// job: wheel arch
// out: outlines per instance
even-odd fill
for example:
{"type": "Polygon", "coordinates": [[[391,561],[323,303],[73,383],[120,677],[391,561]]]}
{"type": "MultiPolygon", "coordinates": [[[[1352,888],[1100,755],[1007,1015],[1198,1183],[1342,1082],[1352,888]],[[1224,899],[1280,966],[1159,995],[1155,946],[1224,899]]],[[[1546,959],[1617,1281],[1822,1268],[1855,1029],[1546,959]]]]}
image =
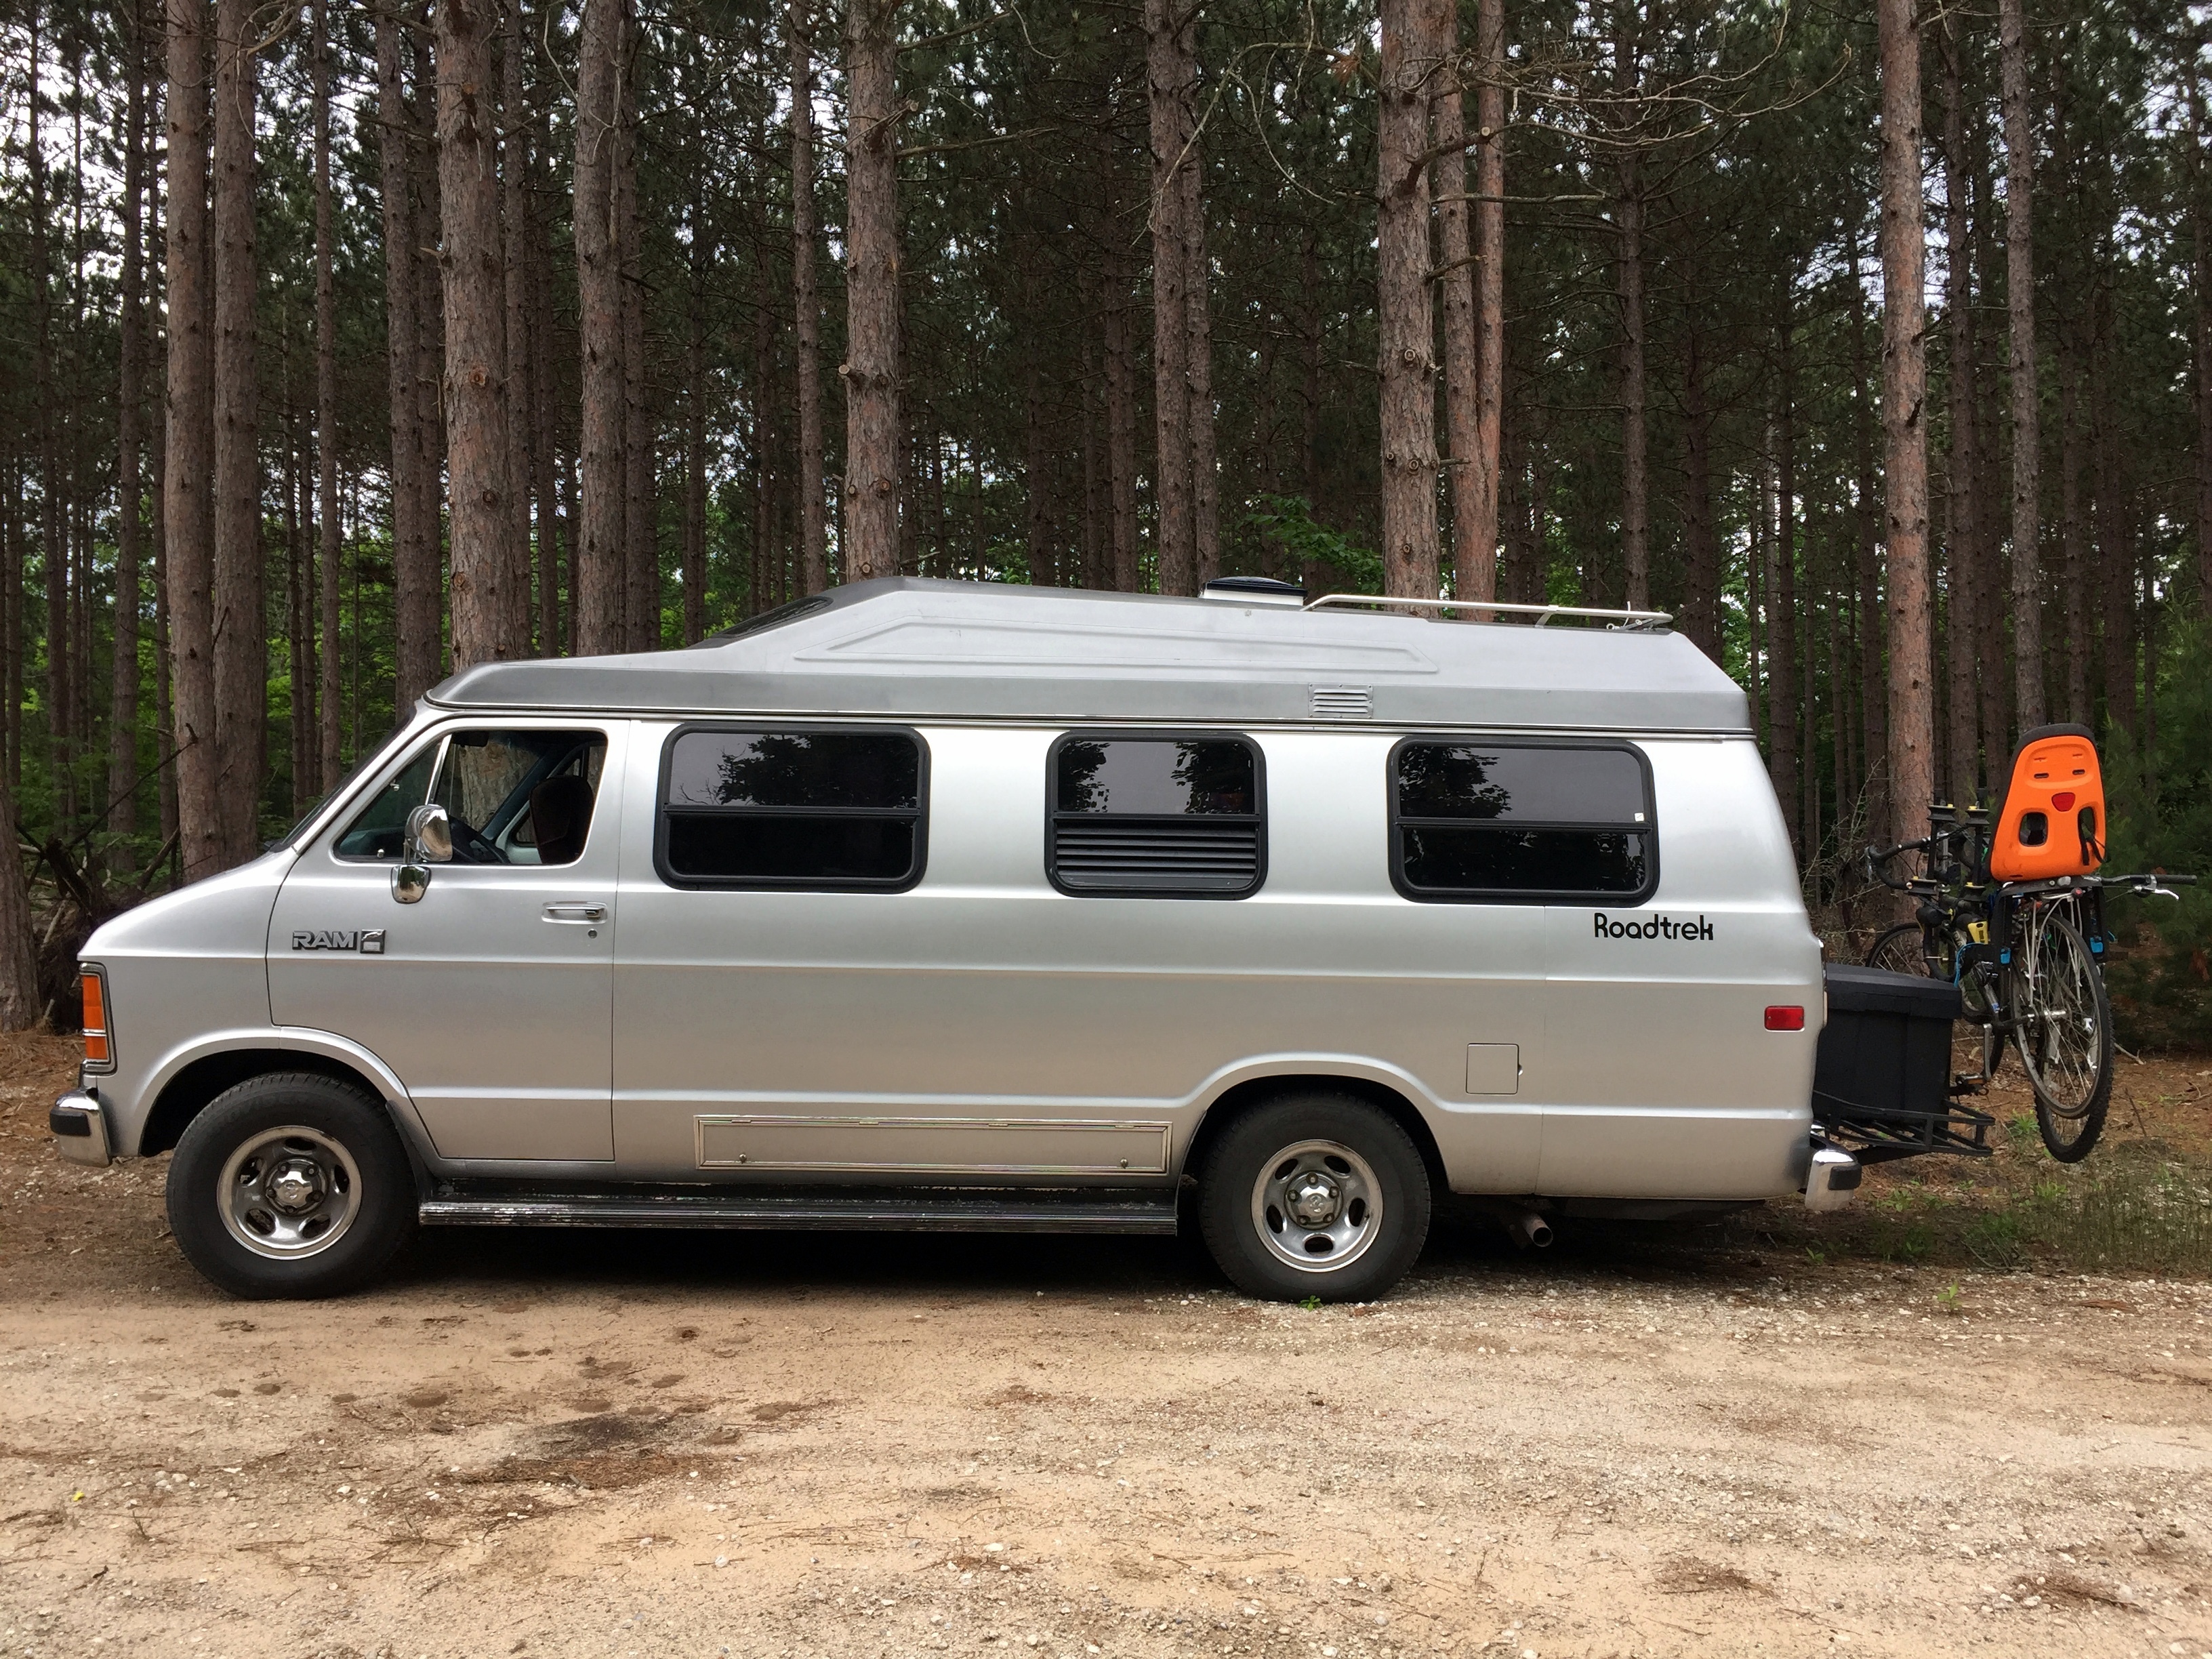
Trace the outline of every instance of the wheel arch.
{"type": "Polygon", "coordinates": [[[140,1128],[136,1155],[144,1157],[174,1149],[189,1123],[225,1091],[255,1077],[289,1072],[325,1077],[357,1088],[380,1104],[392,1117],[411,1159],[416,1159],[414,1127],[404,1091],[367,1055],[317,1046],[279,1046],[265,1032],[219,1043],[177,1062],[156,1086],[154,1099],[140,1128]]]}
{"type": "Polygon", "coordinates": [[[1209,1103],[1193,1134],[1182,1163],[1182,1174],[1196,1177],[1212,1146],[1243,1112],[1266,1101],[1299,1093],[1331,1094],[1359,1100],[1382,1111],[1407,1132],[1420,1156],[1435,1194],[1449,1193],[1451,1186],[1433,1129],[1409,1095],[1379,1078],[1353,1073],[1316,1071],[1291,1071],[1247,1077],[1225,1088],[1209,1103]]]}

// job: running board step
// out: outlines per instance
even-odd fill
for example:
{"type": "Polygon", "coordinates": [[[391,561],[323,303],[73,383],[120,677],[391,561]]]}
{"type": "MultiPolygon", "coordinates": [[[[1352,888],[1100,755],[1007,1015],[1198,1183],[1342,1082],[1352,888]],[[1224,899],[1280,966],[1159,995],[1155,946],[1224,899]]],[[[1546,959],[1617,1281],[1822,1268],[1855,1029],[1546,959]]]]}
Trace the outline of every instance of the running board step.
{"type": "Polygon", "coordinates": [[[921,1195],[746,1194],[561,1194],[513,1190],[483,1193],[443,1189],[420,1205],[419,1218],[425,1225],[547,1225],[605,1227],[1174,1235],[1178,1217],[1173,1191],[1138,1197],[1085,1194],[938,1191],[921,1195]]]}

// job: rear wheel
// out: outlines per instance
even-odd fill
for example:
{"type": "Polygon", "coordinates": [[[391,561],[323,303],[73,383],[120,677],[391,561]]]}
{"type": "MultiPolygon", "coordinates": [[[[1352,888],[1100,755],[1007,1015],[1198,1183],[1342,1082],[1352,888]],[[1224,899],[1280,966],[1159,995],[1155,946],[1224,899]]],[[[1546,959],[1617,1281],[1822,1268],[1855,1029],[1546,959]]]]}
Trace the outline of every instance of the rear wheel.
{"type": "Polygon", "coordinates": [[[2073,1164],[2087,1158],[2100,1137],[2109,1106],[2114,1054],[2111,1008],[2100,971],[2080,933],[2065,915],[2054,908],[2027,918],[2027,937],[2016,942],[2008,981],[2016,1045],[2034,1094],[2039,1129],[2047,1150],[2058,1161],[2073,1164]]]}
{"type": "Polygon", "coordinates": [[[1199,1181],[1201,1229],[1210,1252],[1224,1273],[1247,1294],[1279,1300],[1363,1300],[1387,1292],[1413,1264],[1425,1241],[1432,1206],[1430,1183],[1420,1154],[1405,1129],[1380,1109],[1353,1097],[1319,1095],[1289,1097],[1261,1105],[1239,1117],[1212,1150],[1199,1181]]]}
{"type": "Polygon", "coordinates": [[[382,1105],[357,1089],[316,1074],[283,1073],[254,1078],[228,1091],[191,1121],[179,1143],[167,1180],[167,1203],[172,1231],[191,1264],[211,1282],[237,1296],[252,1298],[319,1297],[353,1288],[380,1270],[415,1231],[417,1196],[405,1152],[382,1105]]]}
{"type": "Polygon", "coordinates": [[[1924,952],[1923,932],[1917,923],[1901,923],[1881,934],[1867,954],[1866,966],[1888,971],[1928,977],[1930,969],[1924,952]]]}

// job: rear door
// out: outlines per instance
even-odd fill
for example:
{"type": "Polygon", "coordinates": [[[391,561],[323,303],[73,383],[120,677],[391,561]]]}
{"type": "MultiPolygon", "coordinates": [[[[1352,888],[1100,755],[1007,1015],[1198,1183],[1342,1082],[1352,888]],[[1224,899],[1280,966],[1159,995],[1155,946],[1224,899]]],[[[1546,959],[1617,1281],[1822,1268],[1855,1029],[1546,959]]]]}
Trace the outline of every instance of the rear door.
{"type": "Polygon", "coordinates": [[[507,721],[446,726],[399,758],[366,806],[308,849],[287,878],[276,902],[269,947],[271,1012],[276,1024],[337,1032],[373,1051],[403,1080],[441,1157],[468,1160],[603,1162],[612,1158],[611,1041],[618,813],[599,797],[602,781],[620,776],[621,723],[507,721]],[[453,823],[455,861],[434,866],[428,891],[414,904],[398,902],[392,885],[408,811],[428,799],[446,805],[453,823]]]}

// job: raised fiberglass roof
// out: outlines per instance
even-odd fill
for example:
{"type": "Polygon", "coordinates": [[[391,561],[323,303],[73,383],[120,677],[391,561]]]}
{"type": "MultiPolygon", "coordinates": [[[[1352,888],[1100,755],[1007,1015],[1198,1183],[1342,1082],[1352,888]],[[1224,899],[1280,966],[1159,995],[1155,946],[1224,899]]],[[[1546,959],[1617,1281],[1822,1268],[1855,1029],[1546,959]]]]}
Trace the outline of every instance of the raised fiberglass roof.
{"type": "Polygon", "coordinates": [[[1459,622],[1364,611],[902,578],[851,584],[690,648],[625,655],[485,663],[456,674],[428,694],[433,708],[457,710],[546,710],[678,714],[1179,722],[1234,726],[1358,722],[1389,726],[1744,733],[1750,723],[1743,691],[1685,637],[1668,632],[1459,622]]]}

